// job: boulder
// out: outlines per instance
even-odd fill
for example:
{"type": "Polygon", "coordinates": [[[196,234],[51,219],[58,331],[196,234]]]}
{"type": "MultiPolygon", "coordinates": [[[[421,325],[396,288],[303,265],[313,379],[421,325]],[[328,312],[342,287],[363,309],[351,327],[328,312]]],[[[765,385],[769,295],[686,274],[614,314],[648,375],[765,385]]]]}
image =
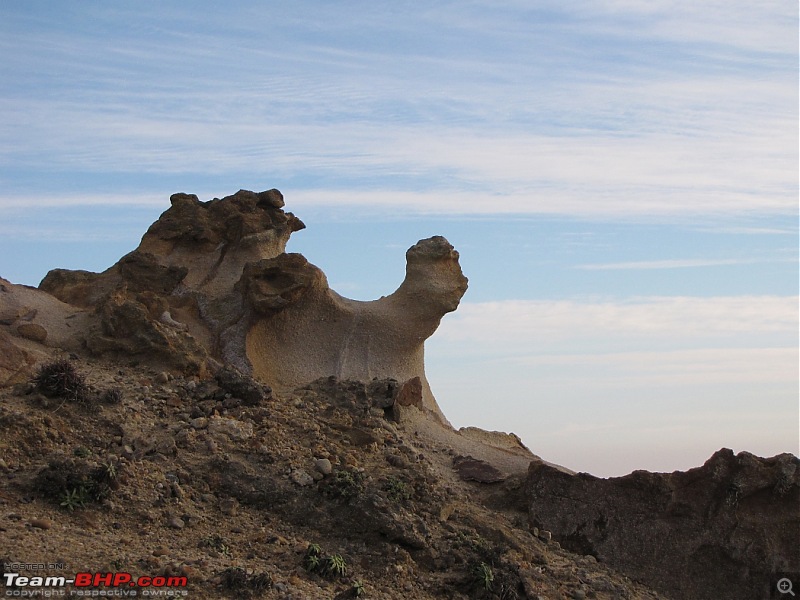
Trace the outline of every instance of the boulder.
{"type": "Polygon", "coordinates": [[[9,386],[29,380],[33,372],[34,358],[30,353],[16,345],[12,337],[0,330],[0,387],[4,387],[9,386]]]}
{"type": "Polygon", "coordinates": [[[19,336],[39,343],[44,343],[47,338],[48,334],[47,330],[41,325],[37,323],[22,323],[17,326],[17,332],[19,336]]]}
{"type": "Polygon", "coordinates": [[[477,459],[471,456],[462,456],[460,455],[453,458],[453,468],[459,475],[462,480],[483,483],[496,483],[504,481],[508,476],[495,467],[483,460],[477,459]]]}

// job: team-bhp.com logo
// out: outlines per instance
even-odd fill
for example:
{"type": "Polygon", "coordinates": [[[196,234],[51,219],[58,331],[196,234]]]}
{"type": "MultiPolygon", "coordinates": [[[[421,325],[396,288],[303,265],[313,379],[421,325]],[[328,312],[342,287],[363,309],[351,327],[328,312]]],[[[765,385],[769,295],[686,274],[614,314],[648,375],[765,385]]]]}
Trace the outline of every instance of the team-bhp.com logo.
{"type": "Polygon", "coordinates": [[[55,596],[106,597],[133,597],[137,596],[152,597],[167,597],[186,596],[187,576],[145,576],[135,577],[127,572],[103,573],[79,572],[74,577],[56,576],[28,576],[15,573],[2,573],[6,587],[5,596],[16,597],[51,597],[55,596]],[[73,586],[70,590],[62,589],[68,586],[73,586]]]}

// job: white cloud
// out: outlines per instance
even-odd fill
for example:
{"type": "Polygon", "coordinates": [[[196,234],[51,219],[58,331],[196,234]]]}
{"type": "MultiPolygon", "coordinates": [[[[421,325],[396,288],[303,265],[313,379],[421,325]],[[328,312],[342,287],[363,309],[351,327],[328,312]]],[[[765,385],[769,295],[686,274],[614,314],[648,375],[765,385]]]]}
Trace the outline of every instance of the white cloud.
{"type": "Polygon", "coordinates": [[[450,352],[476,354],[483,350],[489,356],[560,354],[561,348],[591,347],[599,352],[661,349],[667,351],[708,347],[792,346],[797,344],[798,314],[798,297],[775,296],[677,297],[647,297],[624,300],[514,300],[478,303],[463,302],[457,312],[444,319],[435,339],[435,343],[447,346],[450,352]]]}
{"type": "Polygon", "coordinates": [[[426,347],[427,376],[446,416],[458,426],[473,425],[517,433],[532,450],[548,460],[604,476],[619,475],[641,468],[667,470],[697,466],[723,445],[764,455],[797,451],[798,429],[798,297],[657,297],[622,300],[516,301],[463,304],[456,313],[447,316],[426,347]]]}

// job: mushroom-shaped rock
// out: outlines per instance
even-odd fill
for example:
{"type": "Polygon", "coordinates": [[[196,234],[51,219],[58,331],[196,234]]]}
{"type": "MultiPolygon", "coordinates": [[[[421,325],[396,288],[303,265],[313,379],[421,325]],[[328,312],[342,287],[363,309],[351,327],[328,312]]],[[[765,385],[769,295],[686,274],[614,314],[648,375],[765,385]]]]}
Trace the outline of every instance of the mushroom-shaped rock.
{"type": "Polygon", "coordinates": [[[321,377],[333,375],[342,379],[368,380],[391,377],[403,382],[418,377],[422,385],[422,406],[442,422],[447,422],[437,405],[425,376],[424,363],[424,341],[433,334],[445,314],[456,309],[467,288],[467,278],[462,274],[458,261],[459,255],[443,237],[437,236],[419,242],[407,251],[406,278],[392,295],[366,302],[347,299],[330,289],[323,273],[299,255],[287,254],[248,265],[238,285],[254,316],[246,338],[246,355],[256,377],[280,388],[293,388],[321,377]]]}

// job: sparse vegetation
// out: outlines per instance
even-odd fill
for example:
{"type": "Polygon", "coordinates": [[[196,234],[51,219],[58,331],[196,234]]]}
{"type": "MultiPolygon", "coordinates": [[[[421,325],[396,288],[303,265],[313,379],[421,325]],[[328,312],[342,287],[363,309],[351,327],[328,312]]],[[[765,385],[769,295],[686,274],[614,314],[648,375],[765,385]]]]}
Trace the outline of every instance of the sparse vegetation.
{"type": "Polygon", "coordinates": [[[231,548],[223,537],[218,534],[214,534],[205,538],[201,541],[201,545],[211,549],[225,556],[231,556],[231,548]]]}
{"type": "Polygon", "coordinates": [[[36,374],[34,381],[36,388],[47,397],[58,398],[74,402],[88,402],[90,398],[90,391],[83,376],[79,374],[71,362],[63,359],[43,365],[36,374]]]}
{"type": "Polygon", "coordinates": [[[259,595],[273,586],[273,578],[269,573],[265,572],[257,574],[248,573],[243,567],[230,567],[219,573],[219,585],[227,591],[236,593],[240,597],[249,598],[255,593],[259,595]]]}
{"type": "Polygon", "coordinates": [[[38,473],[34,481],[34,487],[42,496],[58,502],[59,505],[70,511],[84,507],[95,502],[101,502],[110,496],[112,491],[119,489],[120,485],[119,473],[120,466],[111,459],[94,467],[85,460],[73,459],[66,460],[54,460],[38,473]]]}
{"type": "Polygon", "coordinates": [[[347,565],[345,559],[339,554],[334,554],[329,556],[325,559],[323,568],[322,570],[325,575],[331,578],[340,578],[346,576],[347,572],[347,565]]]}
{"type": "Polygon", "coordinates": [[[347,573],[347,562],[341,554],[325,555],[319,545],[315,544],[310,544],[307,549],[304,558],[304,566],[309,573],[317,573],[328,578],[335,579],[345,577],[347,573]]]}
{"type": "Polygon", "coordinates": [[[487,591],[492,591],[494,579],[494,573],[492,567],[484,562],[480,562],[473,570],[473,576],[477,585],[481,588],[487,591]]]}
{"type": "Polygon", "coordinates": [[[362,494],[364,490],[364,476],[361,472],[351,469],[341,469],[336,471],[334,477],[326,479],[326,485],[320,487],[324,494],[330,497],[348,501],[362,494]]]}
{"type": "Polygon", "coordinates": [[[408,502],[412,496],[412,491],[407,483],[398,477],[392,476],[388,478],[383,490],[385,490],[389,499],[395,502],[402,503],[408,502]]]}
{"type": "Polygon", "coordinates": [[[115,387],[106,390],[103,394],[101,398],[102,401],[107,404],[118,404],[122,401],[123,397],[123,391],[119,388],[115,387]]]}
{"type": "Polygon", "coordinates": [[[78,508],[83,508],[89,500],[89,496],[85,487],[82,486],[65,491],[60,506],[72,511],[78,508]]]}
{"type": "Polygon", "coordinates": [[[322,567],[322,550],[318,544],[310,544],[306,551],[304,559],[304,566],[308,572],[316,572],[322,567]]]}

